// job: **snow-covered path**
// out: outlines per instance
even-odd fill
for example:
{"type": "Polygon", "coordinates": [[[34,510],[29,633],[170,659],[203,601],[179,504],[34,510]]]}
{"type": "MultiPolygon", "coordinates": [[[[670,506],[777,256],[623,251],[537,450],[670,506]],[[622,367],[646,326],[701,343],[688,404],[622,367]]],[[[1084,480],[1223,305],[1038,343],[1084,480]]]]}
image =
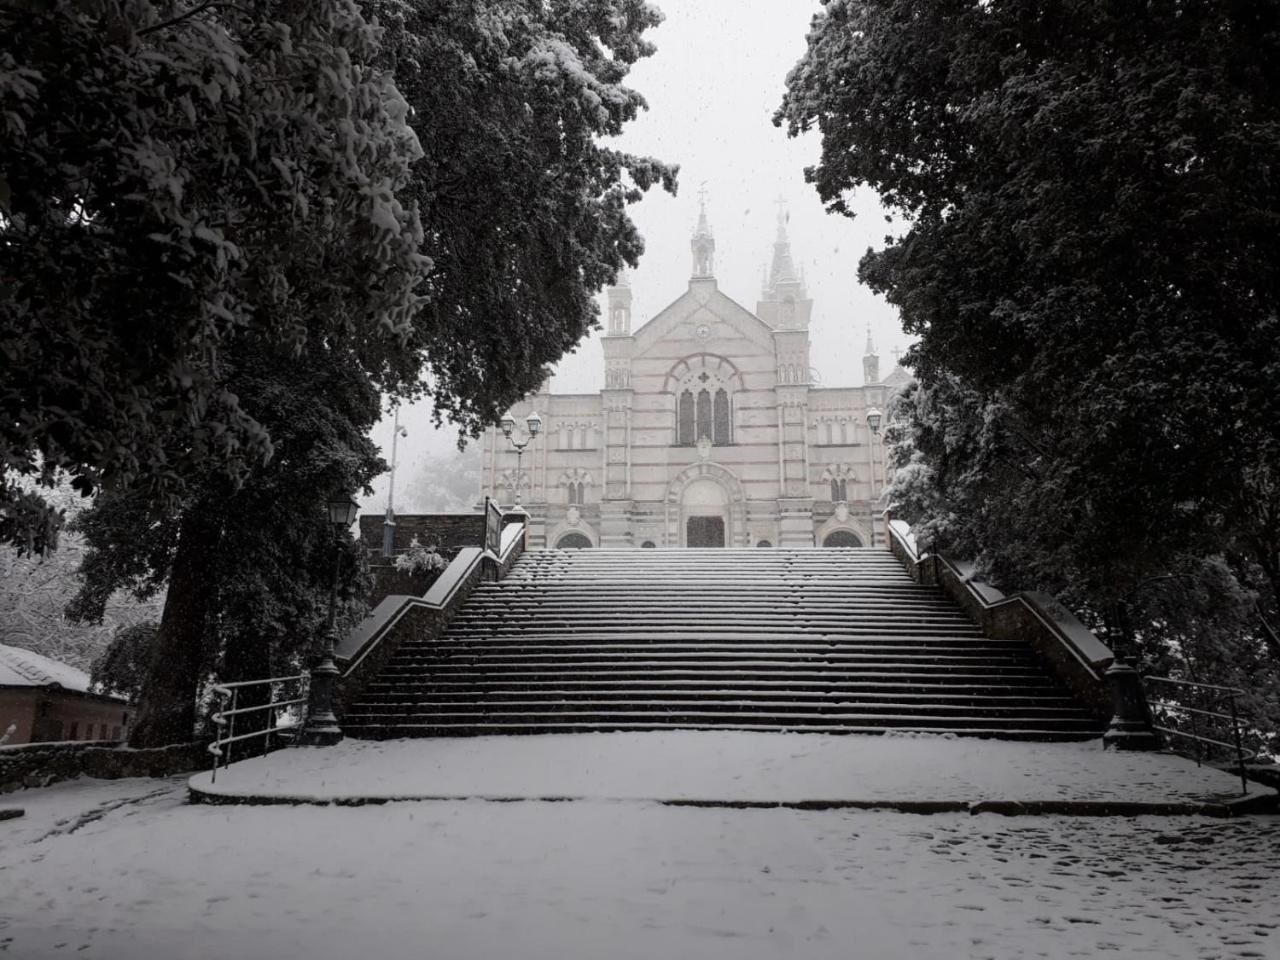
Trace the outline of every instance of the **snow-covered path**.
{"type": "Polygon", "coordinates": [[[884,960],[1097,956],[1177,958],[1279,956],[1280,818],[1056,818],[675,808],[634,801],[557,803],[423,802],[352,808],[185,806],[173,781],[80,782],[5,797],[26,807],[32,820],[0,822],[0,955],[32,960],[76,956],[108,960],[430,958],[434,960],[676,958],[826,958],[884,960]]]}
{"type": "Polygon", "coordinates": [[[212,785],[208,774],[198,775],[192,782],[206,792],[325,799],[354,797],[672,799],[786,802],[824,800],[889,801],[1116,801],[1166,803],[1239,795],[1238,778],[1178,756],[1104,751],[1100,741],[1080,743],[1015,742],[941,736],[793,734],[684,730],[663,732],[421,739],[381,741],[348,740],[332,748],[286,750],[231,766],[212,785]]]}

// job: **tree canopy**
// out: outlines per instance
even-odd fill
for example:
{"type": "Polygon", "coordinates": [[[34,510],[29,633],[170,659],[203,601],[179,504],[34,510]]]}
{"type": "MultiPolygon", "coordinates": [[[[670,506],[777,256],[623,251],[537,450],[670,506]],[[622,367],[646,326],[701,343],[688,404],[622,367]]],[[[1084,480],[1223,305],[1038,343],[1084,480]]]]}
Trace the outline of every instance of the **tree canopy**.
{"type": "MultiPolygon", "coordinates": [[[[83,492],[104,491],[79,523],[91,546],[72,613],[93,621],[112,592],[168,590],[155,636],[130,635],[104,666],[137,664],[143,643],[152,646],[133,742],[151,744],[189,737],[201,676],[257,676],[312,652],[323,611],[331,545],[322,502],[331,489],[359,490],[383,467],[367,434],[378,418],[380,392],[396,398],[429,397],[437,416],[474,435],[545,378],[547,369],[596,322],[595,292],[644,249],[625,208],[655,184],[674,191],[676,168],[601,145],[645,105],[623,82],[633,62],[653,50],[640,36],[660,18],[643,0],[327,0],[317,4],[73,3],[36,4],[29,18],[0,13],[0,97],[7,139],[0,158],[0,270],[22,280],[0,293],[0,359],[20,374],[0,385],[6,420],[4,473],[33,475],[46,484],[64,470],[83,492]]],[[[19,501],[16,485],[0,505],[4,540],[37,550],[55,526],[44,503],[19,501]]],[[[358,581],[359,564],[347,564],[344,580],[358,581]]]]}
{"type": "Polygon", "coordinates": [[[576,345],[598,320],[594,293],[615,279],[620,267],[637,264],[644,245],[625,209],[654,184],[675,192],[676,167],[604,146],[646,105],[642,95],[623,84],[633,63],[654,51],[642,35],[662,18],[646,0],[409,0],[369,0],[364,9],[386,27],[383,58],[412,109],[410,120],[424,150],[402,195],[418,206],[425,228],[422,250],[433,262],[418,323],[433,332],[424,349],[437,416],[455,421],[473,436],[542,383],[548,367],[576,345]]]}
{"type": "Polygon", "coordinates": [[[1153,581],[1185,568],[1184,560],[1221,554],[1274,617],[1280,568],[1277,479],[1280,462],[1280,231],[1280,5],[1270,1],[1153,0],[1135,5],[1104,0],[829,0],[816,19],[776,120],[794,133],[819,130],[823,153],[807,174],[832,212],[847,213],[850,190],[873,187],[901,225],[861,261],[860,277],[900,309],[904,329],[920,338],[907,359],[920,383],[904,429],[901,500],[937,543],[977,557],[999,578],[1025,586],[1074,589],[1093,606],[1116,615],[1153,581]]]}
{"type": "Polygon", "coordinates": [[[271,455],[272,442],[260,415],[225,385],[223,366],[229,345],[247,333],[297,354],[335,335],[359,342],[365,371],[384,389],[399,390],[417,377],[415,354],[397,349],[409,339],[429,260],[418,250],[423,234],[415,211],[396,195],[421,149],[404,121],[407,109],[388,72],[372,67],[379,34],[351,0],[201,5],[143,0],[7,4],[0,14],[0,373],[0,538],[21,548],[40,549],[58,526],[55,512],[13,482],[23,474],[48,484],[64,470],[80,492],[142,484],[172,504],[189,477],[215,466],[233,482],[271,455]]]}

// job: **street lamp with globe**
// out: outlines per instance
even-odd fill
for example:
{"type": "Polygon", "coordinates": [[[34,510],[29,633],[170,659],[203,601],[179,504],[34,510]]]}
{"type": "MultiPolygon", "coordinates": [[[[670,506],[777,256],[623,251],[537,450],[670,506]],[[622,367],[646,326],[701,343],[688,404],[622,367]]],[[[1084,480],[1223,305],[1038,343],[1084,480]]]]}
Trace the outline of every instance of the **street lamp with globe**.
{"type": "Polygon", "coordinates": [[[327,621],[324,631],[324,652],[322,658],[311,672],[307,717],[300,740],[304,745],[325,746],[337,743],[343,736],[333,709],[335,689],[339,672],[334,660],[337,639],[336,628],[336,602],[342,555],[342,538],[358,517],[359,503],[346,492],[339,492],[329,498],[326,504],[328,518],[334,533],[334,562],[331,580],[327,621]]]}
{"type": "Polygon", "coordinates": [[[522,456],[525,449],[541,431],[542,420],[535,410],[526,419],[528,437],[522,441],[517,440],[512,436],[515,429],[515,420],[509,413],[502,418],[500,425],[503,433],[517,453],[517,468],[515,480],[515,505],[520,506],[520,488],[522,476],[522,456]]]}

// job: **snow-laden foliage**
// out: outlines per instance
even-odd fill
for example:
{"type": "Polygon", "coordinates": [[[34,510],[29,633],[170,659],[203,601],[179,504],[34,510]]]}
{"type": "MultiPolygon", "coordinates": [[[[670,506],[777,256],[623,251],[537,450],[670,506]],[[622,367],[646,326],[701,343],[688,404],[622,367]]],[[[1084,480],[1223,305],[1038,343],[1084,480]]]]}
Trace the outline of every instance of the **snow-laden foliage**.
{"type": "MultiPolygon", "coordinates": [[[[29,650],[87,672],[118,631],[158,618],[164,593],[140,599],[123,590],[103,595],[101,617],[94,623],[77,623],[68,617],[65,608],[81,586],[77,573],[88,548],[83,535],[74,530],[76,516],[89,504],[64,482],[46,492],[44,499],[69,520],[73,531],[62,535],[58,549],[43,556],[32,554],[19,555],[13,550],[0,550],[0,636],[6,644],[29,650]]],[[[30,480],[18,484],[29,487],[30,480]]]]}
{"type": "Polygon", "coordinates": [[[449,562],[440,552],[437,544],[421,544],[415,535],[405,551],[394,558],[393,565],[399,571],[406,573],[437,573],[445,569],[449,562]]]}
{"type": "Polygon", "coordinates": [[[813,22],[807,53],[791,74],[779,118],[793,133],[816,127],[822,133],[822,160],[807,173],[831,209],[846,214],[849,190],[870,185],[903,220],[905,229],[862,259],[860,276],[901,310],[904,327],[920,339],[908,358],[921,387],[911,407],[911,452],[901,452],[900,504],[941,547],[976,557],[999,583],[1064,591],[1121,637],[1154,636],[1152,623],[1169,621],[1203,661],[1212,647],[1232,651],[1244,671],[1258,657],[1280,660],[1280,644],[1259,624],[1252,597],[1274,624],[1280,576],[1280,299],[1280,179],[1280,7],[1270,3],[1207,4],[1176,0],[1136,5],[1089,0],[1030,6],[1011,0],[830,0],[813,22]],[[1207,587],[1211,610],[1172,606],[1173,595],[1146,588],[1166,577],[1207,587]],[[1217,557],[1224,558],[1232,584],[1221,583],[1217,557]]]}
{"type": "Polygon", "coordinates": [[[652,186],[674,190],[676,168],[603,145],[602,139],[618,135],[646,104],[639,93],[623,85],[632,64],[654,50],[642,35],[662,19],[644,0],[368,0],[363,8],[384,26],[384,59],[413,112],[409,120],[425,150],[403,195],[418,205],[426,233],[422,248],[435,265],[426,283],[421,327],[431,335],[421,345],[432,374],[429,389],[439,417],[449,418],[474,435],[546,378],[546,370],[597,324],[596,290],[613,281],[620,267],[636,264],[644,245],[625,210],[652,186]]]}
{"type": "MultiPolygon", "coordinates": [[[[228,351],[245,334],[296,356],[334,337],[392,345],[406,341],[417,309],[419,284],[429,266],[416,213],[397,194],[421,148],[405,123],[406,107],[387,73],[373,66],[378,34],[352,0],[207,4],[144,0],[6,4],[0,12],[0,467],[0,536],[24,550],[43,550],[55,531],[52,515],[14,487],[14,475],[33,475],[50,483],[58,469],[69,471],[79,491],[141,484],[172,505],[192,477],[216,466],[234,485],[275,449],[261,410],[248,406],[225,380],[228,351]]],[[[369,358],[367,372],[387,389],[402,389],[417,373],[411,353],[405,363],[369,358]]]]}
{"type": "MultiPolygon", "coordinates": [[[[131,737],[139,746],[189,738],[199,686],[212,672],[228,680],[292,671],[320,648],[334,548],[322,507],[329,492],[361,490],[384,467],[367,437],[378,416],[379,390],[403,398],[427,392],[437,412],[474,434],[528,389],[596,321],[595,292],[643,249],[625,208],[656,182],[674,190],[674,169],[599,146],[644,104],[620,83],[632,62],[652,51],[640,34],[659,20],[652,8],[632,0],[536,3],[500,0],[207,4],[45,4],[3,35],[0,96],[15,161],[0,163],[4,275],[30,278],[0,294],[0,351],[23,375],[0,386],[13,429],[5,436],[6,470],[40,474],[38,463],[66,466],[83,489],[106,488],[82,524],[91,546],[71,614],[92,623],[114,592],[168,590],[131,737]]],[[[54,525],[4,507],[5,539],[39,550],[54,525]]],[[[348,542],[341,590],[345,616],[359,615],[362,571],[348,542]]]]}

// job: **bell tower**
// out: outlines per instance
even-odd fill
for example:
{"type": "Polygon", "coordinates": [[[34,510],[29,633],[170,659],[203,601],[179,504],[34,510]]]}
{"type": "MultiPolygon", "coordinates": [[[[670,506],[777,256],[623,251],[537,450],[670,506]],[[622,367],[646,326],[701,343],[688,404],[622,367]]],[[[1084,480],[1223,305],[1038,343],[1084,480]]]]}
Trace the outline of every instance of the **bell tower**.
{"type": "Polygon", "coordinates": [[[813,302],[808,297],[803,277],[797,269],[792,254],[788,233],[789,214],[785,211],[785,201],[779,199],[776,231],[771,263],[766,273],[756,314],[777,330],[807,330],[811,318],[813,302]]]}
{"type": "Polygon", "coordinates": [[[625,273],[620,273],[617,284],[607,289],[608,308],[607,335],[612,336],[629,336],[631,325],[632,293],[629,279],[625,273]]]}

